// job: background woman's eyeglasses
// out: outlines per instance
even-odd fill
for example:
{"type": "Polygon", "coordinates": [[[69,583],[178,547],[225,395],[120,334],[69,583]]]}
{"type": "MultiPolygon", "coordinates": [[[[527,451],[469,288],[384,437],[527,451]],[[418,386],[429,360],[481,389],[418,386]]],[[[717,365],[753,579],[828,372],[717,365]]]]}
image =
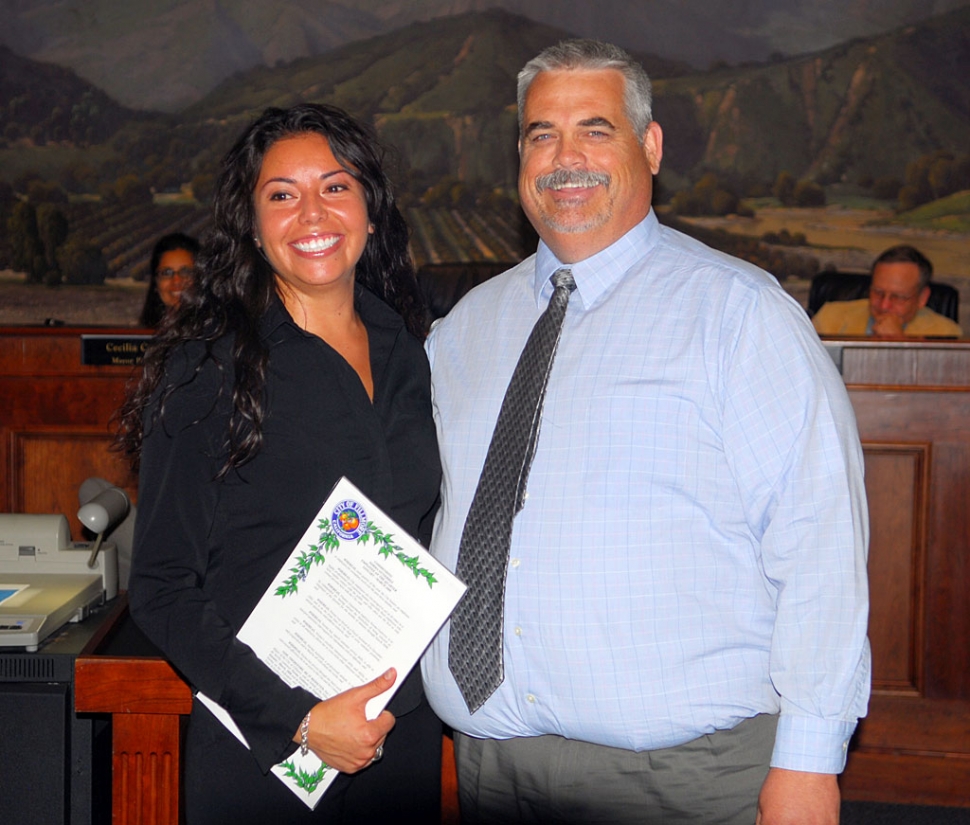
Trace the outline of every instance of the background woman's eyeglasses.
{"type": "Polygon", "coordinates": [[[176,275],[184,279],[192,278],[195,276],[196,272],[195,268],[189,267],[182,267],[176,270],[169,268],[159,270],[155,273],[157,278],[170,278],[176,275]]]}

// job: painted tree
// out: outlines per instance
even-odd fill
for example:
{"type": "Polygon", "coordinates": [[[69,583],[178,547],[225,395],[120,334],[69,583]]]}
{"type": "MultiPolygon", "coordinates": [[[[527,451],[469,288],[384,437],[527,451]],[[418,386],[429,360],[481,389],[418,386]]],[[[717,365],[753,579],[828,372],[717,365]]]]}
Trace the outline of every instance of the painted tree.
{"type": "Polygon", "coordinates": [[[38,229],[37,210],[31,203],[21,201],[15,205],[7,222],[9,241],[11,248],[11,263],[14,270],[24,272],[28,283],[41,283],[45,269],[44,249],[38,229]]]}
{"type": "Polygon", "coordinates": [[[57,257],[57,251],[67,238],[69,227],[67,218],[57,205],[46,202],[37,208],[37,220],[38,232],[43,248],[45,270],[43,278],[45,283],[50,286],[58,286],[61,281],[61,274],[57,257]]]}
{"type": "Polygon", "coordinates": [[[58,260],[65,282],[69,284],[92,284],[99,285],[103,284],[108,273],[108,267],[101,248],[95,244],[77,237],[73,235],[58,251],[58,260]]]}
{"type": "Polygon", "coordinates": [[[786,170],[782,170],[778,175],[772,189],[772,193],[779,201],[783,206],[791,206],[794,202],[794,192],[796,184],[796,180],[792,174],[786,170]]]}

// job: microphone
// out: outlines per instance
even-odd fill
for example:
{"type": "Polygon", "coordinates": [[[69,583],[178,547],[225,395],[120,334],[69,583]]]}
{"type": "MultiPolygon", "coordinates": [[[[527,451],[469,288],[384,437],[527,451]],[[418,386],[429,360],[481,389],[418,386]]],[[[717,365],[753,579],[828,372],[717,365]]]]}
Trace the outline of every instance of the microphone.
{"type": "Polygon", "coordinates": [[[78,510],[77,517],[82,524],[94,533],[103,533],[108,531],[126,516],[130,508],[130,501],[125,491],[117,487],[109,487],[97,495],[78,510]]]}
{"type": "Polygon", "coordinates": [[[131,505],[127,494],[120,488],[112,486],[99,493],[78,510],[77,517],[82,524],[98,536],[87,564],[90,569],[95,567],[104,534],[123,520],[128,513],[131,505]]]}

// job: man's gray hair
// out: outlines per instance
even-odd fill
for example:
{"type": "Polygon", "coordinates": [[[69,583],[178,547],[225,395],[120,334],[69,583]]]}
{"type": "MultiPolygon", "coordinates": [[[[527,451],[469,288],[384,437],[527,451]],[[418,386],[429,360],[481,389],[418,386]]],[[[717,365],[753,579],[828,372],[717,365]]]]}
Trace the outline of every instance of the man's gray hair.
{"type": "Polygon", "coordinates": [[[615,69],[623,75],[625,82],[625,111],[641,144],[645,132],[652,119],[652,92],[650,80],[644,69],[625,51],[611,44],[589,39],[565,40],[545,49],[523,67],[518,76],[517,96],[518,118],[520,135],[523,128],[524,106],[528,90],[536,76],[543,71],[615,69]]]}

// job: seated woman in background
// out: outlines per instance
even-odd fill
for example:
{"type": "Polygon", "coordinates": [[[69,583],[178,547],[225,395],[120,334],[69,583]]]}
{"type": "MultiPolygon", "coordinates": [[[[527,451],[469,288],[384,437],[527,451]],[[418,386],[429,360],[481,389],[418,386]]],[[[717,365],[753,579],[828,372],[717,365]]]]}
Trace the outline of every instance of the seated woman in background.
{"type": "Polygon", "coordinates": [[[145,327],[155,328],[159,324],[166,311],[179,303],[182,291],[194,280],[196,261],[200,246],[196,239],[183,233],[178,232],[166,235],[157,242],[152,252],[149,284],[139,323],[145,327]]]}
{"type": "Polygon", "coordinates": [[[252,747],[248,751],[199,701],[194,703],[185,742],[184,781],[186,820],[189,824],[326,822],[332,825],[401,822],[435,824],[440,821],[441,727],[425,699],[418,669],[407,675],[390,670],[370,682],[325,699],[299,686],[290,687],[235,637],[340,476],[346,476],[405,530],[428,543],[441,475],[431,404],[429,366],[422,346],[423,312],[408,248],[408,233],[381,165],[381,152],[370,132],[337,108],[305,103],[290,110],[270,109],[249,128],[223,161],[213,205],[214,226],[200,255],[198,276],[171,322],[163,324],[145,356],[141,381],[123,408],[121,439],[130,456],[140,461],[139,501],[129,593],[132,617],[190,683],[228,710],[252,747]],[[312,812],[269,771],[300,745],[341,773],[312,812]],[[366,719],[365,704],[400,679],[402,686],[378,718],[366,719]]]}

